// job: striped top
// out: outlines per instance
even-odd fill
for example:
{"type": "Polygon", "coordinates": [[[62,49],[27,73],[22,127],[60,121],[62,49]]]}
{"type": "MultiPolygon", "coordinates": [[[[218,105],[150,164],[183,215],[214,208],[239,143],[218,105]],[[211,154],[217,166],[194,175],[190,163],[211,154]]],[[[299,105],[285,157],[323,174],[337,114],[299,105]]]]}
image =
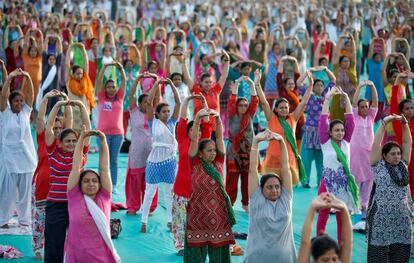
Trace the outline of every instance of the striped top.
{"type": "MultiPolygon", "coordinates": [[[[50,189],[47,197],[47,201],[56,202],[67,202],[67,182],[72,168],[73,156],[73,152],[64,152],[58,145],[56,140],[51,146],[47,146],[48,157],[50,164],[50,189]]],[[[89,148],[89,146],[85,146],[83,150],[82,167],[86,164],[86,159],[89,148]]]]}

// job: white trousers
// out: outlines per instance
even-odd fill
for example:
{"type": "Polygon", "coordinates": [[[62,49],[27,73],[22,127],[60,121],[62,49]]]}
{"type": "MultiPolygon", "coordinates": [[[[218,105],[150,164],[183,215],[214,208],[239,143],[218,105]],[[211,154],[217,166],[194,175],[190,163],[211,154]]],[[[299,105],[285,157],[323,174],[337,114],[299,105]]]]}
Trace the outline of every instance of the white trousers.
{"type": "Polygon", "coordinates": [[[27,225],[31,225],[31,182],[33,173],[3,173],[0,177],[0,226],[7,224],[13,216],[13,210],[17,207],[18,216],[18,220],[20,224],[27,225]]]}
{"type": "MultiPolygon", "coordinates": [[[[153,199],[155,195],[158,184],[148,184],[147,182],[144,197],[144,201],[142,207],[142,217],[141,222],[145,224],[148,222],[148,217],[151,204],[153,199]]],[[[167,212],[167,222],[171,222],[172,220],[172,205],[173,199],[172,194],[173,184],[168,184],[164,183],[164,198],[166,206],[167,212]]]]}

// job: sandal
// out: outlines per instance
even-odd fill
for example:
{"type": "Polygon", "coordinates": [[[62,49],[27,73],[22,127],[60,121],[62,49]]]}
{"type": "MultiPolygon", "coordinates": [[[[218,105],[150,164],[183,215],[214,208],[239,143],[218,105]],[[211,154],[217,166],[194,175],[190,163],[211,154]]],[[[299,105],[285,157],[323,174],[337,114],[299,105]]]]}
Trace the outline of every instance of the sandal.
{"type": "Polygon", "coordinates": [[[241,247],[237,245],[234,245],[230,247],[231,255],[234,256],[242,256],[243,254],[242,248],[241,247]]]}

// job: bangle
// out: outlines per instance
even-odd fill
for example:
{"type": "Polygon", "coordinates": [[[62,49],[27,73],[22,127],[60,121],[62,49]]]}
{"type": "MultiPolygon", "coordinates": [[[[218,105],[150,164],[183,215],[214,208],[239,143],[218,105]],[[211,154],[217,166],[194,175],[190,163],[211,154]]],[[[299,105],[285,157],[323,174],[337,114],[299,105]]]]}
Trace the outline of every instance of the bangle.
{"type": "Polygon", "coordinates": [[[402,125],[407,125],[408,123],[408,121],[406,119],[405,121],[401,121],[402,125]]]}
{"type": "Polygon", "coordinates": [[[386,126],[386,124],[384,120],[382,120],[382,124],[385,128],[386,126]]]}
{"type": "Polygon", "coordinates": [[[227,62],[231,61],[229,60],[231,59],[225,59],[222,61],[227,62]]]}

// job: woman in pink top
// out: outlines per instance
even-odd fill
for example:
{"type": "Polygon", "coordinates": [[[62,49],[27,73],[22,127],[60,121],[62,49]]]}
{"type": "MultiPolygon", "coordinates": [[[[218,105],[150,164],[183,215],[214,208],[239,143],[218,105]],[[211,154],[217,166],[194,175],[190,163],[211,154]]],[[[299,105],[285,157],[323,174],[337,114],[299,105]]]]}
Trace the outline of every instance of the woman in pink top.
{"type": "Polygon", "coordinates": [[[111,200],[112,183],[109,173],[109,152],[105,134],[100,131],[87,131],[83,128],[75,148],[74,153],[72,169],[69,176],[67,187],[69,219],[70,223],[65,245],[65,263],[86,262],[92,262],[97,263],[101,262],[110,263],[121,262],[112,242],[110,234],[110,222],[111,200]],[[91,136],[98,136],[101,142],[101,148],[99,164],[100,170],[99,176],[94,170],[86,170],[82,172],[82,151],[85,142],[91,136]]]}
{"type": "Polygon", "coordinates": [[[124,70],[122,66],[118,61],[113,63],[105,64],[100,71],[96,84],[99,106],[98,129],[102,131],[106,136],[106,140],[109,148],[110,164],[111,175],[113,187],[115,190],[117,184],[118,164],[118,157],[123,140],[123,136],[124,132],[123,127],[123,105],[126,83],[126,78],[124,70]],[[108,66],[115,66],[120,70],[121,76],[121,83],[118,91],[114,80],[108,79],[103,86],[103,82],[104,72],[108,66]]]}
{"type": "Polygon", "coordinates": [[[351,174],[354,176],[359,188],[360,199],[360,203],[362,210],[362,218],[365,218],[368,207],[373,181],[372,168],[369,161],[373,142],[374,142],[374,125],[376,116],[378,109],[378,96],[374,83],[368,80],[363,80],[358,86],[355,92],[353,100],[353,112],[355,127],[350,143],[350,166],[351,174]],[[367,86],[367,88],[371,89],[372,97],[372,101],[371,106],[367,99],[358,99],[362,86],[367,86]]]}

